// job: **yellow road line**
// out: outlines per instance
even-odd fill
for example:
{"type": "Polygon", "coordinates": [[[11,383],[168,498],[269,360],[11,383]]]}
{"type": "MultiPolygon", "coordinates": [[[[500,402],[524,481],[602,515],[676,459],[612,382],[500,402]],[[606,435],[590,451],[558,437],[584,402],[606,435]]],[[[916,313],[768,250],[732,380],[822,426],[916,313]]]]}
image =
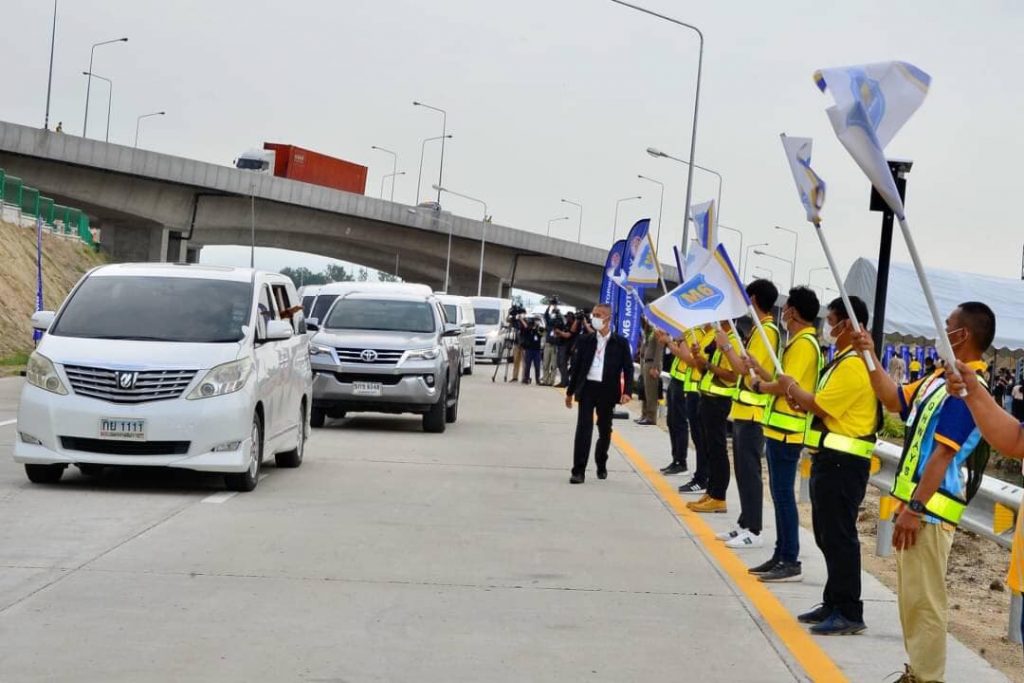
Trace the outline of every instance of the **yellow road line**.
{"type": "Polygon", "coordinates": [[[716,540],[714,531],[700,516],[687,508],[684,501],[664,477],[660,475],[632,445],[617,432],[613,432],[612,441],[638,472],[646,478],[663,500],[683,521],[695,538],[742,592],[812,680],[833,683],[848,681],[847,677],[771,591],[747,571],[746,565],[723,543],[716,540]]]}

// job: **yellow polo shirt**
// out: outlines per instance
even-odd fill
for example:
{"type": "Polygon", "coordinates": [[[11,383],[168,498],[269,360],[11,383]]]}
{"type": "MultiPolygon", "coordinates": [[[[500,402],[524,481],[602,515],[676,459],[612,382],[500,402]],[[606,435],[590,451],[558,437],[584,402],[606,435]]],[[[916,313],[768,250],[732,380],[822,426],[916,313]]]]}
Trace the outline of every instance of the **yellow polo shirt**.
{"type": "MultiPolygon", "coordinates": [[[[816,334],[814,326],[809,326],[796,332],[784,350],[781,360],[784,373],[792,377],[802,389],[813,394],[816,390],[818,379],[818,353],[811,344],[816,342],[816,336],[809,339],[797,337],[807,330],[812,334],[816,334]]],[[[764,429],[764,437],[788,443],[802,443],[805,434],[781,432],[766,425],[764,429]]],[[[806,416],[805,411],[791,408],[784,397],[778,397],[774,405],[777,412],[798,416],[806,416]]]]}
{"type": "MultiPolygon", "coordinates": [[[[708,326],[703,330],[697,331],[694,336],[700,335],[697,341],[699,349],[699,353],[703,358],[708,359],[708,357],[704,350],[715,340],[715,331],[713,327],[708,326]]],[[[691,380],[695,382],[699,381],[704,372],[695,366],[692,370],[691,380]]]]}
{"type": "MultiPolygon", "coordinates": [[[[770,352],[757,329],[753,328],[746,346],[747,355],[753,358],[762,367],[767,369],[773,367],[770,352]]],[[[760,422],[763,416],[764,408],[760,406],[749,406],[734,399],[728,419],[735,421],[753,421],[760,422]]],[[[778,333],[773,327],[765,327],[765,332],[773,351],[778,348],[778,333]]],[[[753,379],[749,373],[744,373],[740,383],[745,390],[753,391],[752,383],[753,379]]],[[[762,324],[773,321],[771,315],[767,315],[761,319],[762,324]]]]}
{"type": "MultiPolygon", "coordinates": [[[[1007,579],[1007,583],[1010,589],[1018,593],[1024,593],[1024,514],[1018,513],[1016,526],[1011,551],[1011,561],[1007,579]]],[[[1024,500],[1021,505],[1024,506],[1024,500]]]]}
{"type": "MultiPolygon", "coordinates": [[[[862,437],[873,435],[877,427],[878,406],[866,366],[861,357],[845,359],[836,366],[829,376],[826,384],[819,389],[815,396],[815,403],[827,413],[823,421],[827,431],[851,437],[862,437]]],[[[851,348],[847,347],[837,352],[837,356],[846,352],[851,348]]]]}

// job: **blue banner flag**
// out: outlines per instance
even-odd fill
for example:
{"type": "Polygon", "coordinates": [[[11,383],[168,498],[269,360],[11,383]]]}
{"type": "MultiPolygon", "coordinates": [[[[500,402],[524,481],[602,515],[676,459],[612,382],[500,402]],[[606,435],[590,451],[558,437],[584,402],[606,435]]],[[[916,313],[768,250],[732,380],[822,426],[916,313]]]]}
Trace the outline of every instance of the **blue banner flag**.
{"type": "Polygon", "coordinates": [[[614,277],[621,268],[622,262],[622,255],[625,243],[625,239],[615,242],[609,251],[606,262],[602,279],[599,299],[600,303],[614,307],[618,296],[618,288],[615,283],[614,277]]]}
{"type": "MultiPolygon", "coordinates": [[[[39,215],[36,220],[37,256],[37,276],[36,311],[42,311],[44,306],[43,295],[42,253],[43,217],[39,215]]],[[[37,343],[41,338],[43,334],[40,330],[33,329],[33,341],[37,343]]]]}
{"type": "Polygon", "coordinates": [[[649,235],[650,219],[643,219],[634,224],[629,233],[626,242],[628,267],[626,271],[625,283],[639,289],[656,285],[659,280],[657,268],[655,261],[656,255],[649,235]]]}

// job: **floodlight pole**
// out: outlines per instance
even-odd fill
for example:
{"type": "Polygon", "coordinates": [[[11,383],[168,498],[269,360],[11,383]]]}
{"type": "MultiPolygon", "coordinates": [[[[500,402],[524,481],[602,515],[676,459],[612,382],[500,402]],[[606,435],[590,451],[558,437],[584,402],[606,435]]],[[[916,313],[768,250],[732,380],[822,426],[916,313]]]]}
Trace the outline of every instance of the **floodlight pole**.
{"type": "MultiPolygon", "coordinates": [[[[883,348],[886,302],[890,267],[894,220],[894,213],[885,201],[872,186],[870,205],[870,210],[882,212],[881,234],[872,317],[872,337],[876,351],[883,348]]],[[[906,183],[905,175],[910,169],[912,162],[904,161],[889,161],[888,165],[893,175],[901,201],[905,201],[906,183]]]]}

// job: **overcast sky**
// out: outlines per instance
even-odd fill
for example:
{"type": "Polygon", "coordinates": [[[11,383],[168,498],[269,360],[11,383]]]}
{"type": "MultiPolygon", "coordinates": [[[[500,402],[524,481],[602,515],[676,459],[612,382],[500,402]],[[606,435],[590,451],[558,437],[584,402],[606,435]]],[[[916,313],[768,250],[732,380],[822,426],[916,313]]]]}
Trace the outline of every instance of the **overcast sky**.
{"type": "MultiPolygon", "coordinates": [[[[143,121],[141,147],[225,165],[265,140],[292,143],[370,166],[367,194],[376,195],[392,159],[369,146],[388,147],[400,155],[396,200],[413,203],[422,139],[441,134],[441,115],[410,104],[415,99],[449,110],[443,184],[484,200],[497,223],[543,233],[551,217],[572,217],[554,224],[554,235],[576,239],[576,208],[559,202],[562,196],[583,203],[583,241],[605,248],[610,242],[616,199],[642,193],[644,200],[622,204],[618,236],[640,217],[658,218],[658,187],[635,178],[639,172],[666,182],[662,242],[679,242],[684,211],[686,166],[644,154],[653,145],[684,158],[688,155],[698,44],[695,34],[604,0],[521,0],[505,3],[476,0],[297,0],[287,3],[252,0],[60,0],[51,121],[62,120],[66,132],[81,135],[90,44],[126,35],[130,42],[97,48],[94,72],[114,80],[111,141],[132,144],[139,114],[165,109],[168,115],[143,121]]],[[[933,75],[932,89],[924,104],[886,150],[889,156],[913,159],[906,210],[926,264],[1017,278],[1021,270],[1022,233],[1016,217],[1022,147],[1019,122],[1024,100],[1018,68],[1024,58],[1024,5],[1015,2],[891,1],[828,3],[805,1],[696,2],[637,0],[702,28],[706,38],[696,160],[725,176],[721,222],[742,230],[746,244],[767,241],[773,253],[789,259],[793,237],[772,228],[777,224],[800,231],[797,282],[824,262],[796,196],[778,137],[780,132],[815,138],[814,165],[829,185],[824,222],[843,273],[857,256],[877,256],[880,215],[867,211],[869,184],[837,142],[823,112],[832,99],[816,90],[810,76],[816,68],[896,59],[907,60],[933,75]]],[[[42,126],[52,9],[46,0],[12,0],[0,13],[7,28],[0,49],[5,64],[0,119],[42,126]]],[[[90,113],[90,136],[104,134],[107,85],[95,82],[90,113]]],[[[427,198],[438,173],[438,146],[428,143],[420,199],[427,198]]],[[[715,196],[716,178],[700,172],[695,175],[694,202],[715,196]]],[[[756,256],[751,263],[772,269],[779,285],[788,284],[788,265],[756,256]]],[[[458,215],[479,216],[480,206],[448,196],[443,204],[458,215]]],[[[908,260],[897,234],[894,259],[908,260]]]]}

